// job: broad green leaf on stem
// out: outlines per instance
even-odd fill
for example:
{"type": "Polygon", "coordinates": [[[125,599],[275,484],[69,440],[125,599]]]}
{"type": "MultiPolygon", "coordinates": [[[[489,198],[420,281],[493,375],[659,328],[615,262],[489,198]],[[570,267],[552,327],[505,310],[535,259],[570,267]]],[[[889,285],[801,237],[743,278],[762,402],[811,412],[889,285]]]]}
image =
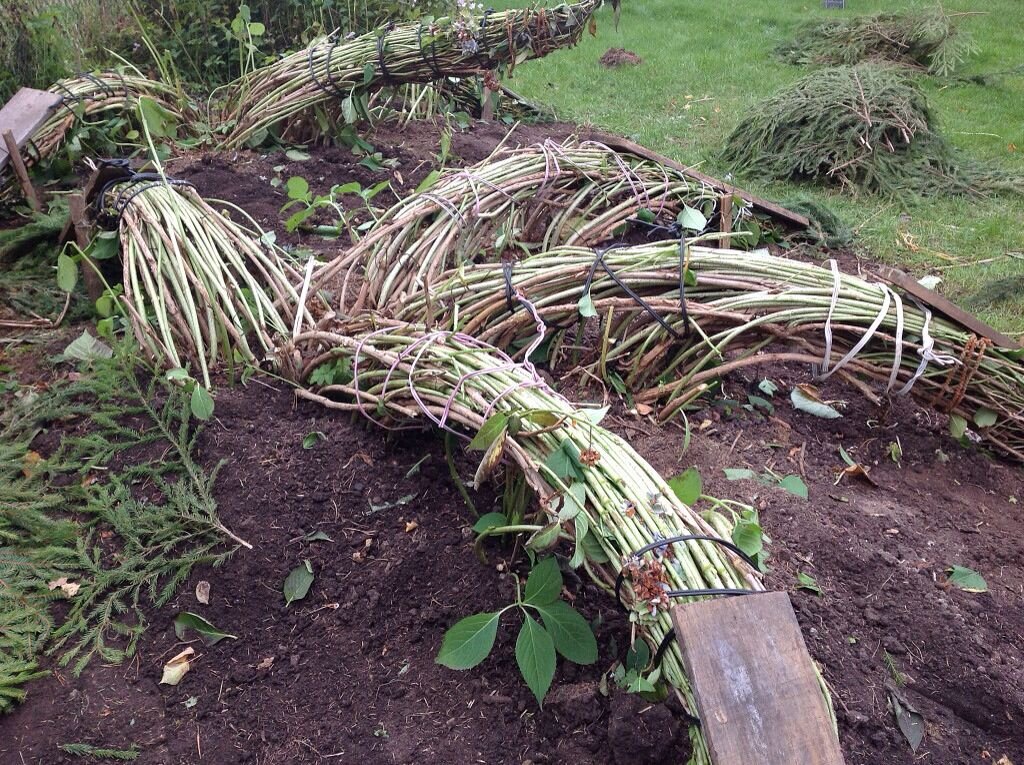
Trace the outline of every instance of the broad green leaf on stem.
{"type": "Polygon", "coordinates": [[[798,475],[788,475],[779,480],[779,487],[789,492],[806,500],[808,497],[808,489],[804,481],[798,475]]]}
{"type": "Polygon", "coordinates": [[[174,630],[178,639],[183,640],[187,629],[193,629],[201,636],[207,645],[214,645],[223,639],[237,639],[237,636],[222,631],[213,626],[210,622],[201,616],[190,612],[182,612],[174,619],[174,630]]]}
{"type": "Polygon", "coordinates": [[[508,525],[508,519],[503,513],[497,512],[491,512],[480,517],[473,526],[473,531],[479,534],[491,529],[508,525]]]}
{"type": "Polygon", "coordinates": [[[200,420],[208,420],[212,415],[214,411],[214,401],[211,395],[202,385],[196,384],[193,388],[190,399],[190,406],[193,416],[200,420]]]}
{"type": "Polygon", "coordinates": [[[759,408],[770,414],[768,415],[774,414],[775,408],[773,403],[761,396],[750,394],[748,394],[748,402],[751,407],[759,408]]]}
{"type": "Polygon", "coordinates": [[[193,379],[185,368],[177,367],[168,370],[165,374],[166,379],[169,381],[188,381],[193,379]]]}
{"type": "Polygon", "coordinates": [[[486,451],[497,438],[505,431],[509,417],[508,413],[496,413],[486,420],[468,446],[468,450],[477,450],[486,451]]]}
{"type": "Polygon", "coordinates": [[[137,103],[140,116],[151,136],[155,138],[176,138],[176,118],[170,111],[166,109],[150,96],[140,96],[137,103]]]}
{"type": "Polygon", "coordinates": [[[963,417],[953,414],[949,418],[949,430],[951,435],[954,439],[959,440],[964,437],[967,429],[967,422],[963,417]]]}
{"type": "Polygon", "coordinates": [[[836,409],[822,401],[813,386],[800,385],[792,389],[790,396],[793,406],[797,409],[824,419],[833,419],[843,417],[836,409]]]}
{"type": "Polygon", "coordinates": [[[600,408],[582,408],[578,410],[578,413],[594,426],[599,425],[607,414],[610,408],[608,405],[600,408]]]}
{"type": "Polygon", "coordinates": [[[584,483],[576,482],[571,485],[563,498],[563,504],[558,516],[558,521],[563,522],[574,519],[584,508],[586,496],[586,489],[584,483]]]}
{"type": "Polygon", "coordinates": [[[545,462],[547,468],[561,479],[569,477],[579,480],[583,480],[582,464],[580,460],[580,453],[578,447],[570,440],[566,439],[561,442],[559,447],[550,454],[545,462]]]}
{"type": "Polygon", "coordinates": [[[301,564],[293,569],[286,578],[283,587],[283,591],[286,607],[295,601],[305,599],[314,580],[314,574],[311,562],[307,559],[301,564]]]}
{"type": "Polygon", "coordinates": [[[525,590],[525,602],[532,605],[542,605],[551,603],[557,600],[560,594],[563,580],[556,558],[552,556],[544,559],[534,566],[527,579],[525,590]]]}
{"type": "Polygon", "coordinates": [[[803,572],[798,572],[798,589],[805,589],[813,592],[819,595],[823,595],[822,591],[815,578],[803,572]]]}
{"type": "Polygon", "coordinates": [[[585,551],[583,543],[589,531],[589,521],[586,514],[580,513],[574,518],[575,546],[573,554],[569,562],[570,567],[575,569],[582,565],[585,559],[585,551]]]}
{"type": "Polygon", "coordinates": [[[523,625],[516,642],[515,651],[517,663],[524,678],[537,700],[541,705],[554,677],[556,662],[556,654],[553,641],[549,633],[529,615],[525,613],[523,625]]]}
{"type": "Polygon", "coordinates": [[[433,186],[441,174],[439,170],[435,169],[430,172],[420,183],[415,189],[415,193],[420,193],[433,186]]]}
{"type": "Polygon", "coordinates": [[[556,521],[545,526],[533,534],[527,542],[525,547],[535,552],[542,552],[552,547],[557,543],[560,533],[560,526],[556,521]]]}
{"type": "Polygon", "coordinates": [[[752,513],[745,512],[737,521],[732,532],[732,542],[750,557],[754,558],[763,551],[763,533],[758,520],[752,513]]]}
{"type": "Polygon", "coordinates": [[[342,101],[342,115],[345,121],[350,124],[356,123],[358,119],[358,115],[353,97],[349,96],[342,101]]]}
{"type": "Polygon", "coordinates": [[[557,652],[567,659],[581,665],[591,664],[597,660],[598,652],[597,641],[587,620],[567,603],[561,600],[556,600],[551,603],[537,608],[546,629],[551,636],[557,652]]]}
{"type": "Polygon", "coordinates": [[[578,310],[580,315],[584,318],[590,318],[597,315],[597,311],[595,307],[589,291],[578,300],[578,310]]]}
{"type": "Polygon", "coordinates": [[[980,428],[986,428],[995,425],[997,421],[997,413],[994,411],[984,407],[980,407],[975,413],[973,417],[974,423],[980,428]]]}
{"type": "Polygon", "coordinates": [[[584,536],[582,546],[587,559],[596,564],[601,564],[609,562],[610,558],[603,548],[597,535],[592,529],[588,534],[584,536]]]}
{"type": "Polygon", "coordinates": [[[949,582],[964,591],[972,593],[983,593],[988,591],[987,583],[982,575],[972,569],[953,564],[947,571],[949,582]]]}
{"type": "Polygon", "coordinates": [[[287,195],[289,199],[296,200],[306,200],[309,196],[309,185],[306,179],[301,176],[291,176],[286,183],[287,195]]]}
{"type": "Polygon", "coordinates": [[[707,227],[707,220],[701,211],[684,204],[683,210],[678,214],[677,219],[678,224],[683,228],[693,232],[699,233],[707,227]]]}
{"type": "Polygon", "coordinates": [[[923,739],[925,730],[925,722],[923,717],[906,699],[895,687],[888,686],[889,700],[898,725],[911,748],[915,754],[923,739]]]}
{"type": "MultiPolygon", "coordinates": [[[[288,149],[285,153],[286,158],[292,161],[300,162],[309,160],[311,158],[309,154],[297,149],[288,149]]],[[[308,192],[308,183],[306,189],[308,192]]]]}
{"type": "Polygon", "coordinates": [[[78,265],[74,259],[64,253],[60,253],[57,259],[57,282],[58,288],[64,292],[72,292],[77,284],[78,276],[78,265]]]}
{"type": "Polygon", "coordinates": [[[624,663],[627,670],[633,670],[639,672],[645,671],[651,662],[651,652],[649,644],[643,638],[637,638],[627,650],[624,663]]]}
{"type": "Polygon", "coordinates": [[[747,480],[756,478],[756,474],[752,470],[744,468],[724,468],[723,472],[727,480],[747,480]]]}
{"type": "Polygon", "coordinates": [[[500,612],[485,612],[466,617],[455,624],[445,633],[437,659],[438,663],[451,669],[460,670],[469,669],[478,665],[488,656],[494,645],[500,616],[500,612]]]}
{"type": "Polygon", "coordinates": [[[673,491],[675,495],[684,505],[691,506],[696,503],[702,492],[702,481],[700,473],[696,466],[692,466],[681,474],[669,479],[668,484],[673,491]]]}

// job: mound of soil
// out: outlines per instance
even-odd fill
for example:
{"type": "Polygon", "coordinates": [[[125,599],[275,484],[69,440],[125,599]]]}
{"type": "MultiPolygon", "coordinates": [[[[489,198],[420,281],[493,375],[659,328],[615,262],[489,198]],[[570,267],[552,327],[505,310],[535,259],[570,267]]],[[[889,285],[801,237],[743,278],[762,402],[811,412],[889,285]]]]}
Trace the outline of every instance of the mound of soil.
{"type": "Polygon", "coordinates": [[[603,54],[599,60],[599,63],[608,68],[614,68],[624,66],[633,66],[642,64],[642,59],[635,53],[623,48],[611,48],[603,54]]]}

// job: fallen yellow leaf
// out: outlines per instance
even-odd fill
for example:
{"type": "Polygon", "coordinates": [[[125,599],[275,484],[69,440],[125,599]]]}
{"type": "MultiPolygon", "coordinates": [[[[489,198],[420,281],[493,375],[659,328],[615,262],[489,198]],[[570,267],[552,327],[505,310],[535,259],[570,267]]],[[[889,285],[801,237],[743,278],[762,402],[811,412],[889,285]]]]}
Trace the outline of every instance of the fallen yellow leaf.
{"type": "Polygon", "coordinates": [[[189,647],[168,661],[164,666],[160,684],[167,684],[175,687],[190,669],[189,657],[193,656],[195,652],[193,648],[189,647]]]}

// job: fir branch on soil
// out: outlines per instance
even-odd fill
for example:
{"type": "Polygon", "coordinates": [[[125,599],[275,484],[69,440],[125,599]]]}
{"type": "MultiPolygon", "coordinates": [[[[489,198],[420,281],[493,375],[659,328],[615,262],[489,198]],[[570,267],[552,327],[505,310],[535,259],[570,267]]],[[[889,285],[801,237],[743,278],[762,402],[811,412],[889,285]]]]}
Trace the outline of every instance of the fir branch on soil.
{"type": "Polygon", "coordinates": [[[132,654],[146,625],[143,607],[164,605],[197,563],[219,564],[237,548],[224,548],[224,536],[240,541],[218,521],[212,488],[218,470],[207,471],[192,458],[199,432],[191,418],[187,392],[160,376],[141,377],[130,365],[130,354],[122,348],[113,360],[98,362],[76,382],[55,385],[29,402],[11,405],[0,420],[0,615],[0,711],[6,711],[24,697],[23,683],[40,675],[34,660],[42,653],[60,653],[60,665],[73,664],[77,675],[94,655],[115,663],[132,654]],[[27,459],[38,434],[55,423],[62,423],[63,436],[52,454],[27,459]],[[59,597],[67,597],[69,609],[62,623],[55,625],[48,606],[59,597]],[[79,588],[70,596],[49,585],[62,577],[79,588]],[[94,481],[100,469],[107,478],[94,481]]]}
{"type": "Polygon", "coordinates": [[[63,751],[71,755],[96,759],[112,759],[124,761],[135,760],[141,752],[133,745],[128,749],[115,749],[99,747],[84,743],[68,743],[58,746],[63,751]]]}

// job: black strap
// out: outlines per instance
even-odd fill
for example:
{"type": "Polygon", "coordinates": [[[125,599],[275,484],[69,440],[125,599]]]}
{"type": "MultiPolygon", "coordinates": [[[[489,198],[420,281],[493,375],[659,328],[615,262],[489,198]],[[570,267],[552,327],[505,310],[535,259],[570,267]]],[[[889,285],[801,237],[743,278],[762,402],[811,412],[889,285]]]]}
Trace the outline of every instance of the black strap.
{"type": "Polygon", "coordinates": [[[440,80],[444,79],[445,75],[440,69],[437,62],[436,43],[436,35],[431,34],[430,49],[430,57],[428,58],[423,46],[422,35],[424,27],[421,21],[416,34],[421,57],[424,62],[430,67],[435,80],[440,80]]]}

